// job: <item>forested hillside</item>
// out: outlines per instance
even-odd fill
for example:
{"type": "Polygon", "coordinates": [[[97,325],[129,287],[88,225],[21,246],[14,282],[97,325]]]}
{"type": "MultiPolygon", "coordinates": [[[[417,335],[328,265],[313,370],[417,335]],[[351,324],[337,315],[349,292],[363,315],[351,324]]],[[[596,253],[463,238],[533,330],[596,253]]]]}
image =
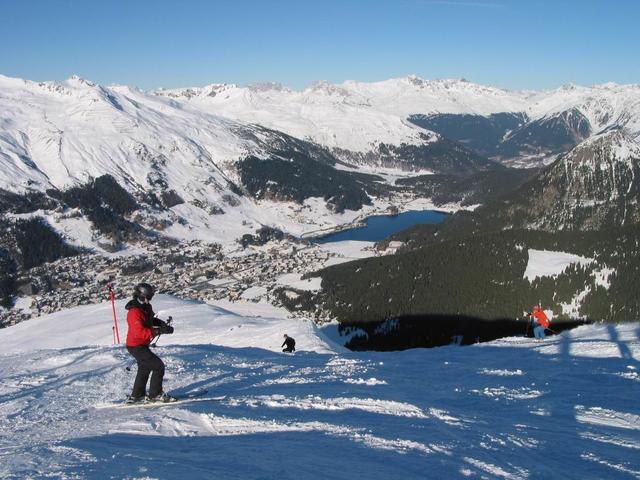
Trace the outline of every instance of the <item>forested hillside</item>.
{"type": "Polygon", "coordinates": [[[493,338],[518,331],[525,334],[526,322],[518,326],[508,322],[523,319],[532,306],[538,304],[553,310],[559,320],[601,320],[614,322],[640,318],[640,302],[637,296],[639,284],[636,273],[640,268],[640,227],[632,226],[608,231],[590,232],[542,232],[519,230],[485,233],[467,237],[440,239],[431,232],[419,241],[420,248],[407,249],[395,255],[371,258],[331,267],[319,272],[323,279],[322,301],[325,307],[346,326],[369,324],[367,328],[373,332],[380,328],[395,330],[405,330],[404,340],[425,345],[448,343],[457,329],[460,334],[480,336],[480,322],[495,322],[492,328],[499,330],[493,338]],[[558,275],[524,278],[531,250],[568,252],[588,259],[584,263],[571,265],[558,275]],[[415,338],[416,325],[436,331],[444,338],[436,342],[432,337],[421,340],[415,338]]]}

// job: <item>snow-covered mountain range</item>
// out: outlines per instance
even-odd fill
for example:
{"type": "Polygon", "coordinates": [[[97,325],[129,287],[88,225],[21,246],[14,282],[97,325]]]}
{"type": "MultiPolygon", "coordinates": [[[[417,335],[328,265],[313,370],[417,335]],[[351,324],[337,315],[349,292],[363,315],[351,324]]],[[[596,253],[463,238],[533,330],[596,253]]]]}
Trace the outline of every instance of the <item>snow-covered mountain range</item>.
{"type": "MultiPolygon", "coordinates": [[[[607,84],[585,87],[569,85],[548,91],[510,91],[476,84],[463,80],[441,80],[427,81],[415,76],[373,83],[365,83],[350,81],[337,85],[319,82],[302,91],[295,91],[273,84],[245,87],[215,84],[200,88],[158,90],[153,93],[177,99],[203,110],[230,118],[259,123],[301,138],[307,138],[327,147],[360,152],[369,151],[376,142],[398,144],[402,142],[411,143],[415,134],[405,129],[406,119],[418,115],[429,117],[443,115],[487,117],[498,114],[515,114],[519,116],[518,127],[523,128],[528,124],[543,125],[558,119],[564,124],[571,126],[577,122],[570,116],[577,116],[584,121],[584,137],[614,126],[627,128],[635,139],[640,135],[640,85],[607,84]]],[[[504,140],[519,135],[531,137],[531,126],[519,132],[517,127],[503,132],[504,140]]],[[[518,157],[521,153],[513,150],[510,155],[518,157]]],[[[524,138],[520,140],[524,145],[528,139],[524,138]]]]}
{"type": "MultiPolygon", "coordinates": [[[[272,84],[244,87],[228,84],[214,84],[198,88],[146,91],[120,85],[102,86],[75,76],[60,82],[36,82],[0,76],[0,203],[9,204],[5,211],[24,214],[25,209],[11,208],[11,196],[65,190],[107,175],[136,198],[141,209],[153,210],[149,225],[163,224],[164,232],[174,237],[232,241],[262,225],[271,225],[295,234],[348,222],[360,214],[388,207],[388,178],[419,173],[443,173],[460,176],[501,168],[495,161],[521,166],[546,164],[579,143],[615,129],[623,129],[631,144],[640,137],[640,85],[567,86],[545,92],[514,92],[458,80],[424,80],[414,76],[374,83],[346,82],[335,86],[322,81],[300,92],[272,84]]],[[[96,243],[76,235],[77,227],[58,226],[76,244],[95,247],[96,243]]],[[[32,208],[48,215],[46,201],[32,208]]]]}
{"type": "MultiPolygon", "coordinates": [[[[248,154],[266,154],[269,135],[255,125],[283,132],[299,139],[308,140],[336,152],[361,154],[364,159],[381,145],[419,145],[439,140],[437,135],[406,120],[411,116],[460,115],[490,116],[501,113],[520,114],[522,124],[558,118],[570,123],[572,115],[581,117],[586,123],[579,139],[612,127],[624,127],[635,140],[640,134],[640,86],[607,84],[590,87],[566,86],[551,91],[537,92],[508,91],[459,80],[426,81],[414,76],[374,83],[347,82],[335,86],[322,81],[302,91],[296,91],[272,84],[244,87],[214,84],[203,87],[146,92],[125,86],[101,86],[75,76],[61,82],[34,82],[0,76],[0,106],[4,113],[0,127],[3,165],[0,187],[18,188],[28,181],[59,188],[106,173],[129,176],[133,182],[145,185],[151,160],[164,157],[171,162],[167,167],[172,181],[185,166],[214,170],[208,175],[234,175],[227,167],[248,154]],[[135,160],[147,160],[146,167],[135,160]]],[[[186,187],[184,179],[176,178],[176,186],[186,187]]]]}
{"type": "MultiPolygon", "coordinates": [[[[463,80],[424,80],[415,76],[374,83],[365,83],[350,81],[337,85],[319,82],[302,91],[297,91],[273,84],[245,87],[229,84],[215,84],[199,88],[156,90],[155,94],[181,100],[224,116],[255,122],[301,137],[309,137],[324,145],[356,150],[368,146],[356,143],[362,139],[350,135],[356,133],[347,126],[364,123],[363,112],[382,113],[405,119],[411,115],[466,114],[487,116],[498,113],[523,113],[531,120],[538,120],[576,109],[588,120],[595,132],[615,124],[626,126],[637,136],[640,132],[640,85],[619,85],[611,83],[586,87],[569,85],[548,91],[511,91],[476,84],[463,80]],[[326,136],[330,130],[341,130],[331,133],[342,137],[326,136]]],[[[389,138],[381,134],[373,140],[387,142],[389,138]]],[[[382,125],[371,125],[372,133],[382,125]]]]}

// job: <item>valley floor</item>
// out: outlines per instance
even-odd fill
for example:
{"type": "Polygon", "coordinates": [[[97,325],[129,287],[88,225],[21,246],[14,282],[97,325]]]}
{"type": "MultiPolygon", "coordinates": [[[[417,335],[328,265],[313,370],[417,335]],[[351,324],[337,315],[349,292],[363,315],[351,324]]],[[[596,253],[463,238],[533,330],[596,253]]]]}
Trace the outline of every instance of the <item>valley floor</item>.
{"type": "Polygon", "coordinates": [[[209,395],[226,395],[224,401],[201,401],[157,408],[104,408],[104,404],[124,398],[132,385],[134,373],[124,370],[132,362],[123,347],[111,345],[110,303],[78,307],[0,330],[0,478],[221,478],[230,479],[479,478],[640,478],[640,324],[585,326],[541,342],[516,337],[469,347],[447,347],[388,353],[346,351],[336,343],[335,327],[318,328],[312,322],[287,317],[286,312],[264,304],[222,302],[212,306],[161,295],[153,303],[160,316],[174,315],[177,333],[162,337],[156,350],[167,364],[166,388],[177,395],[206,388],[209,395]],[[296,338],[299,351],[291,356],[278,351],[285,332],[296,338]]]}

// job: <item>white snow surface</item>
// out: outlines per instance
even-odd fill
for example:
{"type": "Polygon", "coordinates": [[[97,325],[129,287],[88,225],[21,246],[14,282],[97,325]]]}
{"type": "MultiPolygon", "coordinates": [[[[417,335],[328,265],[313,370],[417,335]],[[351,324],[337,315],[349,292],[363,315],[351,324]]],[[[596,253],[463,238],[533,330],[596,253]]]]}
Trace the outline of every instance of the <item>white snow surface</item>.
{"type": "Polygon", "coordinates": [[[523,278],[527,279],[531,281],[538,277],[554,277],[562,273],[568,267],[573,264],[587,265],[595,261],[589,258],[565,252],[528,249],[528,261],[523,278]]]}
{"type": "Polygon", "coordinates": [[[277,279],[277,283],[280,285],[291,287],[295,289],[309,291],[319,291],[321,288],[321,277],[315,277],[304,279],[302,279],[302,274],[292,273],[283,275],[277,279]]]}
{"type": "MultiPolygon", "coordinates": [[[[108,405],[121,400],[130,390],[135,373],[124,370],[132,359],[121,345],[112,345],[112,320],[110,303],[76,308],[0,329],[0,478],[272,479],[437,478],[525,479],[530,478],[623,479],[640,477],[640,362],[640,323],[584,326],[541,341],[515,337],[468,347],[448,347],[391,352],[349,352],[333,342],[308,320],[289,318],[285,312],[270,306],[248,302],[210,305],[158,295],[153,304],[160,317],[174,316],[175,334],[162,336],[155,350],[166,363],[165,388],[177,395],[208,388],[208,393],[196,401],[154,408],[116,408],[108,405]],[[296,338],[298,350],[293,356],[278,352],[284,332],[296,338]],[[223,401],[206,401],[208,396],[226,395],[223,401]]],[[[117,301],[120,329],[124,338],[124,300],[117,301]]]]}

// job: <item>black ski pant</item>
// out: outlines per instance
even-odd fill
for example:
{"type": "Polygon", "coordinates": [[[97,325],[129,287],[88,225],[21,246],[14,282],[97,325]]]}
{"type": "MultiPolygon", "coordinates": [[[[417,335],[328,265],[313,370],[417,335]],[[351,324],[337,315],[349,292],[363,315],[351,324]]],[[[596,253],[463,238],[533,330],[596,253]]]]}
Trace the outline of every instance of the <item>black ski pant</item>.
{"type": "Polygon", "coordinates": [[[131,396],[137,397],[145,396],[146,385],[151,373],[151,379],[149,391],[149,397],[154,397],[163,392],[162,386],[163,378],[165,370],[165,366],[161,359],[151,351],[148,346],[139,346],[135,347],[127,347],[128,352],[137,360],[137,372],[131,396]]]}

